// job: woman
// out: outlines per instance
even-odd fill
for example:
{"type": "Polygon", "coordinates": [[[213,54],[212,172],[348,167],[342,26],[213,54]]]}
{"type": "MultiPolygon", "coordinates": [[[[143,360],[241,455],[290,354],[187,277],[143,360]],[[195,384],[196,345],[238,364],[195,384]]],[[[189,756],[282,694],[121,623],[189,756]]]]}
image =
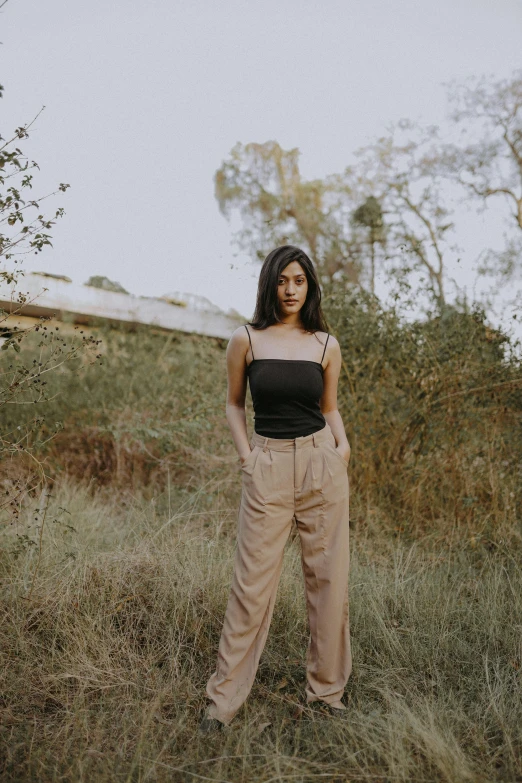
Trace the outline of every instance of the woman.
{"type": "Polygon", "coordinates": [[[207,683],[206,694],[211,701],[199,729],[201,733],[220,728],[229,723],[250,693],[271,620],[282,566],[284,547],[295,519],[300,537],[310,633],[306,662],[307,682],[305,691],[307,703],[318,701],[336,715],[346,708],[341,700],[351,669],[347,584],[349,567],[349,494],[347,468],[351,451],[337,406],[337,386],[342,357],[337,340],[327,332],[321,308],[321,294],[316,272],[308,256],[297,247],[286,245],[274,249],[265,259],[260,275],[254,321],[235,330],[227,349],[228,386],[226,415],[241,463],[242,495],[239,513],[235,567],[218,650],[217,667],[207,683]],[[249,380],[255,415],[255,430],[249,445],[245,411],[247,376],[249,380]]]}

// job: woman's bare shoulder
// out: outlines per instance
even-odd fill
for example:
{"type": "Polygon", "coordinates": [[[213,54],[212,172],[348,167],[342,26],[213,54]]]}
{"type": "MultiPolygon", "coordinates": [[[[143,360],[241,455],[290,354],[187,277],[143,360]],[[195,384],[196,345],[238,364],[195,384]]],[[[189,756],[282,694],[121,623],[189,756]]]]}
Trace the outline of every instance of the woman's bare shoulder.
{"type": "Polygon", "coordinates": [[[340,346],[338,341],[332,333],[319,332],[320,338],[323,346],[326,344],[325,358],[328,364],[332,361],[338,361],[341,354],[340,350],[340,346]]]}
{"type": "Polygon", "coordinates": [[[230,350],[237,351],[246,351],[249,346],[249,337],[244,324],[234,330],[229,340],[228,347],[230,350]]]}
{"type": "Polygon", "coordinates": [[[328,342],[328,347],[333,346],[338,348],[340,347],[339,343],[337,339],[333,334],[329,333],[328,342]]]}
{"type": "Polygon", "coordinates": [[[315,332],[317,337],[323,346],[325,345],[328,339],[328,349],[332,345],[339,345],[337,340],[332,333],[320,331],[315,332]]]}

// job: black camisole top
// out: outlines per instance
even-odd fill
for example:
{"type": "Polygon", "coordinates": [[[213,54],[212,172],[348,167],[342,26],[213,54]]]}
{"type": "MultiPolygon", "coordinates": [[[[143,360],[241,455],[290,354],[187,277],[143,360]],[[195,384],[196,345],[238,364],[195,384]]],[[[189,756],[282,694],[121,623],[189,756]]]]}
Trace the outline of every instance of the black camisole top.
{"type": "Polygon", "coordinates": [[[255,359],[248,327],[244,326],[248,332],[253,359],[247,369],[254,410],[255,432],[263,436],[273,438],[294,438],[310,435],[324,428],[326,423],[320,408],[320,401],[323,391],[323,361],[329,336],[327,336],[321,361],[273,359],[255,359]]]}

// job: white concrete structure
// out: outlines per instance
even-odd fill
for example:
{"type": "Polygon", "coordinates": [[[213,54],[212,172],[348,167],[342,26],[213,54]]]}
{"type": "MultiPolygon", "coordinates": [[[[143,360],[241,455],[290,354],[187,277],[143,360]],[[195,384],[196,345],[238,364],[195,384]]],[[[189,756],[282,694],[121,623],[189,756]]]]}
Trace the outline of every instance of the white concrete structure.
{"type": "Polygon", "coordinates": [[[75,323],[87,323],[94,318],[148,325],[167,330],[174,330],[222,338],[228,338],[241,322],[222,312],[212,304],[210,311],[192,308],[189,304],[174,304],[160,298],[140,297],[77,284],[65,278],[38,273],[32,273],[21,276],[15,286],[0,282],[0,308],[10,313],[28,317],[47,316],[61,321],[65,313],[71,314],[75,323]],[[19,293],[26,297],[26,303],[21,306],[17,303],[19,293]]]}

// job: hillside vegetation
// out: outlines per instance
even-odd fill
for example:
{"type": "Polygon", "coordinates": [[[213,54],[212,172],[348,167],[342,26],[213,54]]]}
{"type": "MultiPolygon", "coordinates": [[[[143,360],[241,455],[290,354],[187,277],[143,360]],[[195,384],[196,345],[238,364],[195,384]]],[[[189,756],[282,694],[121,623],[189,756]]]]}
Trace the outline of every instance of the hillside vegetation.
{"type": "MultiPolygon", "coordinates": [[[[364,294],[327,293],[325,305],[331,329],[340,341],[344,360],[339,386],[339,405],[352,447],[351,480],[353,526],[365,533],[392,533],[438,541],[456,536],[474,546],[482,542],[489,546],[519,546],[522,539],[517,511],[521,498],[522,444],[522,371],[519,347],[504,334],[488,327],[483,312],[462,313],[448,308],[445,315],[422,323],[405,324],[393,310],[384,310],[364,294]]],[[[47,400],[37,403],[38,427],[30,426],[36,410],[32,404],[0,407],[1,425],[5,433],[26,426],[52,478],[67,477],[89,482],[92,488],[109,485],[124,490],[158,496],[168,488],[170,495],[200,490],[203,484],[213,491],[236,491],[237,460],[224,416],[226,384],[225,341],[185,335],[100,328],[96,336],[101,338],[102,365],[77,358],[47,376],[47,400]],[[54,422],[62,422],[62,429],[55,435],[54,422]]],[[[15,453],[2,469],[11,479],[22,463],[15,453]]],[[[28,364],[38,336],[29,335],[21,345],[28,364]]],[[[33,462],[25,460],[22,468],[30,473],[33,462]]],[[[30,389],[20,401],[32,401],[30,389]]]]}
{"type": "MultiPolygon", "coordinates": [[[[0,409],[4,439],[21,427],[28,450],[5,454],[0,479],[10,502],[2,507],[0,569],[2,596],[1,651],[1,774],[5,781],[266,781],[502,781],[522,778],[522,749],[520,503],[522,376],[518,346],[487,325],[483,314],[451,311],[433,321],[407,324],[366,297],[325,293],[328,320],[344,351],[339,402],[351,444],[351,622],[354,668],[347,690],[347,718],[339,721],[319,715],[303,704],[304,660],[308,635],[298,541],[294,531],[289,542],[272,628],[251,697],[225,733],[203,740],[196,731],[205,704],[204,687],[213,667],[231,577],[241,473],[224,418],[226,343],[192,336],[97,327],[101,364],[81,354],[48,374],[46,399],[34,404],[31,390],[0,409]],[[50,478],[48,495],[32,486],[36,459],[50,478]]],[[[40,355],[36,335],[26,336],[18,358],[29,365],[40,355]]],[[[13,357],[5,350],[0,356],[7,374],[13,357]]]]}

